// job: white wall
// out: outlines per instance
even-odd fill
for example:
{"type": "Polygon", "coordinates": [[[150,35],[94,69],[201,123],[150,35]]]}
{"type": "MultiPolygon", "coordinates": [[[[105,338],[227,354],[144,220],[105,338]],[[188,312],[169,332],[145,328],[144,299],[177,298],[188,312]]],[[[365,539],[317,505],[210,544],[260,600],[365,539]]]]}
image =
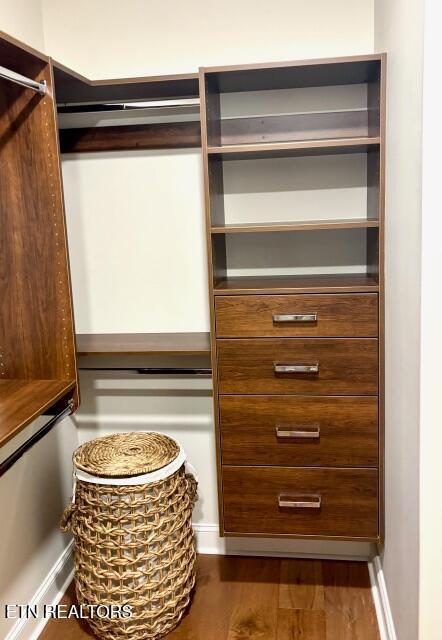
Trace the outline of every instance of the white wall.
{"type": "Polygon", "coordinates": [[[442,8],[440,2],[433,0],[426,0],[424,42],[423,144],[422,251],[421,368],[420,485],[420,581],[419,604],[419,640],[437,640],[440,635],[440,596],[442,592],[442,510],[440,506],[440,494],[442,487],[442,466],[439,461],[442,448],[442,407],[441,403],[442,389],[442,378],[439,364],[442,360],[442,337],[441,330],[442,304],[442,264],[440,254],[440,243],[442,235],[442,219],[439,213],[440,189],[440,150],[442,143],[440,120],[441,89],[439,80],[442,55],[442,42],[440,36],[440,29],[442,22],[442,8]]]}
{"type": "Polygon", "coordinates": [[[365,53],[373,50],[373,0],[317,0],[311,3],[300,0],[243,0],[239,1],[191,0],[184,2],[158,2],[154,0],[129,0],[111,3],[107,0],[43,0],[46,48],[54,58],[93,78],[193,72],[201,66],[365,53]]]}
{"type": "Polygon", "coordinates": [[[382,563],[398,637],[402,640],[416,640],[418,631],[419,531],[419,380],[420,358],[419,348],[420,326],[421,147],[423,2],[415,0],[376,0],[375,5],[375,49],[388,51],[387,72],[386,254],[386,487],[386,539],[382,563]]]}
{"type": "Polygon", "coordinates": [[[112,333],[208,331],[209,327],[201,154],[198,150],[120,152],[63,156],[62,166],[67,215],[67,225],[71,262],[76,327],[77,333],[112,333]]]}
{"type": "Polygon", "coordinates": [[[45,48],[43,28],[42,5],[41,0],[0,0],[0,30],[43,52],[45,48]]]}

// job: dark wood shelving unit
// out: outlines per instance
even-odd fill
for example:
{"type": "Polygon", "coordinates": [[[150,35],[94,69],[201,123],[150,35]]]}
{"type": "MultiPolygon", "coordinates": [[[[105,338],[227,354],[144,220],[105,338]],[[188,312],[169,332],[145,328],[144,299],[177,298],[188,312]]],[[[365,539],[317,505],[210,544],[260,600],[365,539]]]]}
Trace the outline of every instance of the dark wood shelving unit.
{"type": "Polygon", "coordinates": [[[59,148],[54,99],[52,66],[49,58],[4,34],[0,34],[0,65],[37,83],[45,81],[47,89],[42,94],[27,86],[19,85],[8,79],[0,79],[0,129],[3,135],[0,150],[0,235],[2,242],[0,261],[1,281],[0,304],[0,445],[12,438],[40,414],[56,403],[59,409],[71,407],[75,409],[78,404],[77,374],[69,266],[59,159],[59,148]]]}
{"type": "MultiPolygon", "coordinates": [[[[362,56],[252,65],[203,68],[200,73],[202,147],[204,163],[212,354],[217,451],[220,534],[378,541],[383,540],[384,262],[385,53],[362,56]],[[366,188],[365,200],[351,219],[351,200],[345,200],[341,219],[302,219],[302,205],[288,222],[277,221],[287,216],[287,198],[273,198],[290,187],[290,176],[301,168],[307,176],[319,165],[323,170],[303,184],[308,189],[340,188],[323,168],[308,156],[331,156],[326,160],[341,172],[343,154],[360,154],[357,186],[366,188]],[[277,100],[267,92],[321,87],[330,98],[323,111],[314,101],[310,111],[305,108],[308,92],[301,95],[302,111],[295,112],[300,94],[278,93],[277,100]],[[371,443],[350,451],[352,441],[358,440],[364,429],[371,443]],[[261,193],[265,193],[258,221],[252,219],[261,193]],[[247,160],[268,160],[265,170],[247,160]],[[366,85],[348,92],[345,85],[366,85]],[[240,161],[233,172],[229,161],[240,161]],[[336,433],[346,424],[341,439],[336,433]],[[330,452],[341,452],[331,459],[330,452]]],[[[329,203],[326,199],[313,202],[316,213],[329,203]]],[[[339,211],[340,203],[335,200],[330,211],[339,211]]]]}
{"type": "Polygon", "coordinates": [[[202,332],[196,333],[166,333],[162,334],[154,333],[122,334],[77,334],[77,355],[82,356],[126,355],[173,356],[210,355],[210,334],[202,332]]]}
{"type": "Polygon", "coordinates": [[[350,218],[348,219],[310,220],[301,221],[266,223],[235,223],[212,227],[211,234],[247,233],[268,233],[294,231],[339,229],[372,228],[379,228],[379,220],[364,218],[350,218]]]}

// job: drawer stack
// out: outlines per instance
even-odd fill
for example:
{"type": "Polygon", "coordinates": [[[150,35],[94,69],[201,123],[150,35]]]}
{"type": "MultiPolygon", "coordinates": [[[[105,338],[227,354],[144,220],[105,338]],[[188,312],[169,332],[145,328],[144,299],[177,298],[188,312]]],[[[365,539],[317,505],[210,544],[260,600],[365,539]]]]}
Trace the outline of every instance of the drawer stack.
{"type": "Polygon", "coordinates": [[[211,337],[221,535],[313,537],[378,542],[383,539],[384,260],[386,54],[371,54],[344,58],[201,68],[200,72],[201,138],[204,173],[211,337]]]}
{"type": "Polygon", "coordinates": [[[338,537],[374,540],[378,537],[378,475],[379,453],[378,422],[378,295],[374,293],[356,294],[326,294],[217,296],[215,302],[218,399],[224,529],[225,534],[249,534],[338,537]]]}

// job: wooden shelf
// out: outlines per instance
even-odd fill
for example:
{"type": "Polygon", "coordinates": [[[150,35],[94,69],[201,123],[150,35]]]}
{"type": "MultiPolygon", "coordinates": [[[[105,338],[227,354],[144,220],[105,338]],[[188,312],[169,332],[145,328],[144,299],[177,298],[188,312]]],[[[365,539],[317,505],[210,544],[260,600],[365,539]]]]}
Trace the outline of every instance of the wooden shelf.
{"type": "Polygon", "coordinates": [[[190,355],[210,355],[210,344],[209,333],[135,333],[133,334],[77,334],[77,355],[82,356],[127,355],[167,355],[171,356],[190,355]]]}
{"type": "Polygon", "coordinates": [[[354,218],[352,219],[309,220],[302,221],[265,223],[247,223],[227,224],[220,226],[215,226],[211,228],[211,234],[217,234],[246,233],[261,233],[316,230],[339,229],[379,228],[379,221],[374,219],[360,218],[354,218]]]}
{"type": "Polygon", "coordinates": [[[320,293],[375,292],[379,290],[378,282],[372,277],[366,274],[331,274],[329,275],[272,276],[267,277],[257,276],[239,276],[222,279],[214,286],[214,295],[232,295],[251,294],[320,293]]]}
{"type": "Polygon", "coordinates": [[[156,76],[92,80],[53,60],[54,76],[56,91],[56,96],[58,103],[83,103],[100,101],[104,102],[154,99],[172,97],[195,97],[199,96],[198,74],[181,74],[156,76]]]}
{"type": "Polygon", "coordinates": [[[317,140],[309,140],[289,142],[211,146],[207,148],[209,156],[221,157],[225,160],[241,159],[248,159],[272,157],[301,156],[352,153],[363,153],[380,145],[380,137],[373,137],[341,138],[317,140]]]}
{"type": "Polygon", "coordinates": [[[25,380],[9,379],[0,381],[0,445],[4,444],[39,416],[47,409],[53,405],[68,392],[75,388],[76,380],[25,380]]]}

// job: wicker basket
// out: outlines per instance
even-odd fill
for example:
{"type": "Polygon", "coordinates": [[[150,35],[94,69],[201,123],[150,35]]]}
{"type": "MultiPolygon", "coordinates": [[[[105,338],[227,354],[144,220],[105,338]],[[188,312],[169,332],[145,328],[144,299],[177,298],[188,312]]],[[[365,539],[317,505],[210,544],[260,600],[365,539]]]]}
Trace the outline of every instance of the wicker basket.
{"type": "Polygon", "coordinates": [[[97,439],[87,443],[76,450],[73,457],[75,478],[73,502],[65,511],[60,528],[74,533],[75,551],[75,581],[78,604],[84,605],[131,605],[132,617],[89,617],[88,621],[97,637],[106,640],[151,640],[160,638],[177,626],[188,605],[195,580],[195,550],[191,520],[192,509],[196,498],[197,483],[194,476],[185,472],[185,456],[179,445],[171,438],[157,433],[125,433],[97,439]]]}

